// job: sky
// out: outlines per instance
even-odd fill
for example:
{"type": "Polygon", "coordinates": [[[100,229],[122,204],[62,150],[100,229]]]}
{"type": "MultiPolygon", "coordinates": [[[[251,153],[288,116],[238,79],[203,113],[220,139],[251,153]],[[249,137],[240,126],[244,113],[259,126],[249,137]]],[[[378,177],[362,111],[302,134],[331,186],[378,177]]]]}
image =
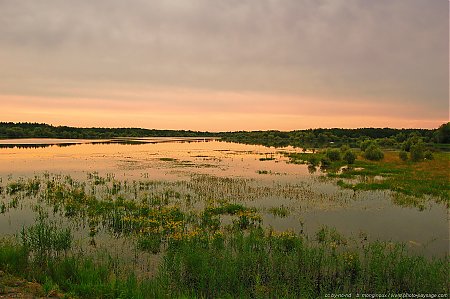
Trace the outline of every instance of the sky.
{"type": "Polygon", "coordinates": [[[133,127],[219,131],[250,130],[288,130],[324,127],[368,127],[435,128],[449,120],[449,0],[167,0],[0,0],[0,121],[35,122],[83,127],[133,127]]]}

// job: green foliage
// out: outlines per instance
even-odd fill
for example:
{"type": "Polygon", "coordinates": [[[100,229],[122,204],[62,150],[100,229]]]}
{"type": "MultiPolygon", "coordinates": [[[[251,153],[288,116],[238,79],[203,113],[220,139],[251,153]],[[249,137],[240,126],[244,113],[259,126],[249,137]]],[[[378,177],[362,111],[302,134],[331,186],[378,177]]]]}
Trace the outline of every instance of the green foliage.
{"type": "Polygon", "coordinates": [[[403,161],[407,161],[408,159],[408,153],[405,151],[403,150],[399,152],[399,158],[403,161]]]}
{"type": "Polygon", "coordinates": [[[38,263],[46,263],[51,258],[57,256],[62,252],[65,252],[71,248],[73,238],[70,229],[60,229],[56,223],[49,221],[43,213],[40,213],[35,224],[27,229],[23,228],[21,233],[22,243],[27,250],[34,254],[34,260],[38,263]]]}
{"type": "Polygon", "coordinates": [[[401,246],[377,242],[368,244],[362,252],[347,247],[347,241],[333,230],[323,229],[318,234],[319,246],[314,246],[295,234],[286,232],[280,234],[266,233],[260,230],[252,230],[248,235],[236,232],[226,237],[222,247],[218,248],[212,243],[185,242],[174,248],[170,248],[163,265],[163,276],[173,288],[171,295],[185,294],[186,290],[192,290],[191,296],[210,298],[224,297],[241,298],[256,298],[260,297],[279,298],[317,298],[338,290],[347,293],[363,290],[373,293],[385,291],[389,292],[424,291],[445,292],[447,285],[447,269],[445,260],[428,261],[424,258],[407,256],[401,246]]]}
{"type": "Polygon", "coordinates": [[[287,217],[290,213],[290,212],[289,208],[283,205],[275,207],[273,207],[269,208],[268,211],[273,215],[278,217],[283,218],[287,217]]]}
{"type": "Polygon", "coordinates": [[[427,160],[433,160],[434,158],[433,153],[429,150],[428,150],[424,152],[424,158],[427,160]]]}
{"type": "MultiPolygon", "coordinates": [[[[261,228],[261,220],[254,209],[241,204],[223,201],[209,202],[197,212],[189,213],[168,200],[184,198],[172,190],[164,190],[145,198],[135,195],[136,200],[128,199],[123,193],[136,194],[138,189],[147,194],[150,182],[119,183],[92,174],[85,185],[68,178],[54,179],[26,184],[14,195],[21,195],[40,186],[39,199],[65,213],[67,205],[71,207],[71,215],[84,216],[90,227],[95,227],[96,221],[115,234],[135,240],[139,249],[160,255],[160,269],[149,279],[137,279],[133,270],[119,270],[117,257],[102,257],[79,254],[71,247],[70,231],[60,228],[41,213],[32,227],[22,230],[22,244],[0,242],[0,269],[23,274],[44,284],[44,290],[49,293],[59,289],[80,298],[222,298],[319,298],[328,293],[366,291],[370,293],[393,292],[445,292],[448,285],[448,258],[432,259],[410,255],[401,244],[372,243],[352,244],[333,229],[321,228],[314,241],[291,232],[276,233],[261,228]],[[115,185],[114,198],[100,199],[95,196],[95,188],[103,188],[112,193],[115,185]],[[225,226],[220,219],[224,214],[233,223],[225,226]],[[43,257],[44,262],[38,262],[37,256],[43,257]],[[69,254],[59,254],[69,249],[69,254]],[[84,191],[92,189],[93,194],[84,191]]],[[[437,165],[445,165],[442,178],[429,180],[430,172],[414,170],[427,163],[388,163],[398,162],[397,153],[386,152],[386,162],[355,161],[356,167],[336,176],[349,177],[383,175],[385,180],[373,183],[354,183],[354,180],[338,181],[339,186],[356,190],[386,189],[420,195],[429,192],[443,192],[434,195],[445,194],[448,190],[448,170],[444,161],[448,161],[442,153],[436,153],[435,161],[429,162],[435,172],[437,165]]],[[[286,217],[290,210],[282,205],[268,210],[279,217],[286,217]]],[[[325,157],[323,153],[315,154],[301,153],[307,156],[325,157]]],[[[230,178],[221,179],[220,183],[226,185],[230,178]]]]}
{"type": "Polygon", "coordinates": [[[353,151],[349,149],[350,150],[345,151],[343,156],[343,160],[348,164],[354,164],[355,160],[356,160],[357,156],[353,151]]]}
{"type": "Polygon", "coordinates": [[[310,154],[309,160],[309,164],[312,166],[318,166],[320,162],[320,160],[318,156],[319,155],[314,154],[310,154]]]}
{"type": "Polygon", "coordinates": [[[324,227],[316,234],[318,245],[292,232],[277,233],[257,228],[245,233],[238,230],[231,231],[225,235],[215,234],[205,235],[206,239],[199,238],[185,239],[171,245],[165,253],[158,272],[153,278],[138,280],[133,272],[116,273],[117,263],[111,256],[105,258],[80,254],[50,260],[47,264],[34,265],[29,263],[27,258],[22,258],[23,249],[21,245],[0,241],[0,269],[23,275],[27,273],[29,279],[35,279],[42,283],[45,293],[50,294],[58,290],[80,298],[179,298],[183,297],[210,298],[322,298],[325,294],[338,292],[353,293],[363,290],[369,293],[379,293],[383,292],[400,293],[406,292],[415,293],[445,293],[448,285],[448,258],[431,259],[407,254],[402,244],[376,242],[359,245],[350,243],[333,229],[324,227]],[[25,269],[34,266],[34,270],[28,273],[25,269]],[[21,258],[22,264],[17,263],[17,258],[21,258]]]}
{"type": "Polygon", "coordinates": [[[340,149],[341,152],[344,153],[349,150],[350,150],[350,147],[346,144],[345,144],[341,146],[340,149]]]}
{"type": "MultiPolygon", "coordinates": [[[[418,203],[417,198],[423,198],[422,195],[430,195],[434,196],[436,201],[448,204],[450,199],[450,184],[448,184],[448,169],[449,157],[448,153],[435,153],[432,160],[430,160],[426,163],[403,163],[396,159],[399,154],[394,152],[386,152],[387,162],[382,161],[356,160],[353,168],[347,170],[341,173],[328,173],[328,176],[333,177],[349,179],[360,179],[355,183],[349,183],[342,181],[336,182],[340,187],[356,190],[373,190],[388,189],[409,196],[408,206],[414,206],[418,203]],[[375,177],[383,177],[382,181],[375,181],[368,179],[375,177]]],[[[422,207],[423,203],[417,206],[422,207]]]]}
{"type": "Polygon", "coordinates": [[[409,152],[411,151],[411,147],[416,144],[418,143],[422,143],[422,138],[418,135],[414,134],[406,140],[402,145],[402,150],[409,152]]]}
{"type": "Polygon", "coordinates": [[[291,145],[296,147],[311,148],[327,146],[331,145],[337,147],[344,145],[349,145],[357,148],[362,140],[370,140],[377,141],[380,146],[394,148],[399,147],[398,143],[403,141],[412,134],[419,136],[426,141],[448,142],[448,124],[436,130],[414,129],[372,128],[346,129],[339,128],[298,130],[287,132],[273,130],[269,131],[235,132],[202,132],[186,130],[160,130],[136,128],[78,128],[63,126],[52,126],[48,124],[0,122],[0,138],[90,138],[95,139],[121,137],[182,137],[203,137],[207,136],[214,137],[220,137],[225,141],[230,141],[251,144],[258,144],[279,147],[291,145]]]}
{"type": "Polygon", "coordinates": [[[368,146],[364,152],[364,157],[369,160],[376,161],[382,160],[384,158],[384,154],[378,146],[374,144],[372,144],[368,146]]]}
{"type": "Polygon", "coordinates": [[[442,143],[449,144],[450,142],[450,122],[448,122],[443,124],[435,131],[434,136],[434,138],[437,143],[442,143]]]}
{"type": "Polygon", "coordinates": [[[412,161],[416,162],[421,161],[424,159],[425,147],[424,143],[420,141],[419,141],[415,143],[413,143],[410,147],[410,156],[412,161]]]}
{"type": "Polygon", "coordinates": [[[150,253],[156,254],[160,252],[160,250],[162,242],[162,236],[158,233],[149,233],[151,234],[147,234],[138,236],[137,245],[138,249],[145,251],[152,252],[150,253]]]}
{"type": "Polygon", "coordinates": [[[376,142],[373,140],[364,140],[364,141],[360,143],[360,147],[362,151],[367,151],[365,150],[371,146],[376,146],[376,142]]]}
{"type": "Polygon", "coordinates": [[[94,139],[101,138],[126,137],[194,137],[217,136],[217,133],[193,131],[189,130],[162,130],[135,128],[79,128],[64,126],[54,126],[45,124],[33,123],[22,123],[0,122],[0,138],[85,138],[90,138],[94,139]]]}
{"type": "Polygon", "coordinates": [[[288,153],[290,154],[286,154],[289,158],[291,163],[298,164],[308,164],[312,166],[318,166],[323,155],[318,153],[288,153]]]}
{"type": "Polygon", "coordinates": [[[326,153],[326,157],[333,162],[342,160],[341,159],[341,153],[339,149],[327,149],[326,153]]]}
{"type": "Polygon", "coordinates": [[[321,168],[327,168],[331,166],[332,164],[331,160],[327,157],[323,157],[322,159],[321,157],[320,163],[321,168]]]}
{"type": "Polygon", "coordinates": [[[14,274],[19,274],[23,275],[25,273],[28,266],[28,256],[29,252],[26,247],[20,244],[14,239],[10,239],[2,238],[0,241],[0,270],[4,270],[14,274]]]}

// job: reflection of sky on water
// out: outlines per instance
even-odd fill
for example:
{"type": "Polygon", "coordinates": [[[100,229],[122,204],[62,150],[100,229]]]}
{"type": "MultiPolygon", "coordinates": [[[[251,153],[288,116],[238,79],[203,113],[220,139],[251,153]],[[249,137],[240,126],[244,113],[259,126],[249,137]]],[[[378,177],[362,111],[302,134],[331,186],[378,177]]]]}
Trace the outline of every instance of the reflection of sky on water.
{"type": "MultiPolygon", "coordinates": [[[[180,192],[192,192],[188,186],[194,184],[199,190],[197,196],[202,201],[210,197],[242,202],[249,206],[257,207],[263,215],[264,224],[278,230],[294,229],[312,235],[324,225],[336,228],[338,232],[357,238],[361,232],[367,234],[369,240],[403,241],[414,250],[428,255],[448,253],[448,232],[447,209],[443,206],[429,201],[423,210],[401,207],[393,204],[391,191],[367,191],[355,192],[338,188],[332,180],[323,179],[319,170],[312,175],[306,165],[287,164],[288,159],[284,156],[283,151],[295,151],[293,148],[276,149],[253,145],[246,145],[216,141],[164,142],[155,142],[152,138],[152,143],[133,144],[105,143],[92,143],[86,142],[70,146],[57,146],[26,148],[0,148],[0,176],[4,185],[11,179],[21,176],[39,175],[45,172],[67,174],[76,179],[86,179],[87,173],[98,172],[102,177],[112,173],[117,180],[155,180],[162,181],[162,188],[178,188],[180,192]],[[290,211],[285,218],[274,216],[269,208],[284,206],[290,211]],[[207,184],[218,185],[215,190],[206,190],[207,184]],[[233,178],[235,181],[220,181],[221,178],[233,178]],[[170,183],[175,181],[185,182],[178,186],[170,183]],[[202,181],[202,176],[210,177],[211,180],[202,181]],[[274,160],[259,160],[272,156],[274,160]]],[[[0,215],[0,234],[18,232],[22,226],[33,224],[34,214],[29,208],[24,207],[0,215]]],[[[197,208],[204,206],[200,203],[197,208]]]]}

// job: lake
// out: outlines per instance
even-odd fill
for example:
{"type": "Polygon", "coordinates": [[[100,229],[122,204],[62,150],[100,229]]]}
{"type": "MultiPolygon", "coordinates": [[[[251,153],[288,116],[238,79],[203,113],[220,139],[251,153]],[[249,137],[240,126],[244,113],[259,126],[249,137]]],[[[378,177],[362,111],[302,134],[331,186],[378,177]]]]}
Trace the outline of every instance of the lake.
{"type": "MultiPolygon", "coordinates": [[[[222,142],[211,138],[123,138],[111,140],[84,140],[32,139],[0,140],[0,177],[1,195],[0,202],[4,208],[0,217],[0,234],[7,235],[18,234],[21,229],[34,223],[39,205],[64,225],[71,226],[83,247],[93,246],[92,238],[88,238],[89,226],[87,220],[66,217],[56,206],[42,201],[46,191],[42,186],[51,182],[66,184],[77,182],[86,182],[83,186],[98,197],[117,196],[110,192],[111,186],[119,185],[129,191],[122,196],[137,200],[141,198],[164,198],[185,210],[199,211],[211,203],[220,202],[238,203],[253,208],[261,215],[262,225],[277,231],[291,230],[314,239],[314,234],[324,226],[332,228],[347,238],[355,240],[376,240],[402,242],[412,251],[428,256],[444,256],[448,254],[449,228],[446,204],[438,204],[430,197],[421,208],[396,205],[399,195],[389,191],[356,191],[342,189],[336,185],[336,181],[327,177],[320,169],[312,169],[305,165],[291,164],[285,153],[301,151],[292,147],[278,148],[222,142]],[[27,182],[34,179],[42,183],[35,193],[8,192],[16,182],[27,182]]],[[[118,247],[122,253],[132,250],[123,237],[114,235],[99,222],[96,226],[95,247],[118,247]]],[[[220,220],[225,224],[231,221],[224,215],[220,220]]]]}

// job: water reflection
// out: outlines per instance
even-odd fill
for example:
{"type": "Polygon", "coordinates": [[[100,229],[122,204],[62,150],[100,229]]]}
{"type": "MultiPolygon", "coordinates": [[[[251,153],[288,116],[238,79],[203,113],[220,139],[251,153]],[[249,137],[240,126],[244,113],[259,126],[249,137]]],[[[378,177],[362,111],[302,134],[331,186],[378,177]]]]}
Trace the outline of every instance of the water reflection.
{"type": "MultiPolygon", "coordinates": [[[[54,145],[51,140],[41,140],[37,143],[3,143],[0,147],[0,205],[7,207],[16,203],[18,208],[6,209],[0,217],[0,233],[16,233],[22,225],[33,222],[33,213],[26,209],[21,214],[20,205],[27,201],[6,195],[9,186],[23,177],[24,182],[37,176],[41,178],[52,177],[59,181],[69,175],[73,184],[89,183],[96,190],[105,185],[110,190],[124,185],[131,190],[120,196],[132,199],[167,198],[184,209],[200,210],[208,204],[222,201],[238,202],[257,209],[262,215],[264,224],[278,230],[292,229],[298,232],[313,234],[323,225],[331,226],[348,235],[357,235],[362,232],[374,239],[405,242],[409,244],[423,244],[416,247],[430,254],[445,254],[448,250],[448,225],[446,208],[431,201],[421,201],[420,209],[400,206],[405,201],[388,191],[363,191],[341,190],[333,180],[325,178],[321,170],[313,166],[290,164],[284,152],[302,151],[291,147],[277,149],[260,146],[220,142],[208,139],[150,138],[146,139],[124,139],[83,141],[76,144],[66,141],[54,145]]],[[[111,194],[114,199],[119,194],[111,194]]]]}
{"type": "Polygon", "coordinates": [[[32,148],[49,147],[54,145],[62,147],[67,146],[71,146],[81,144],[110,144],[139,145],[149,143],[156,143],[169,142],[173,143],[208,142],[216,140],[219,138],[208,138],[204,137],[200,138],[194,137],[165,137],[153,138],[155,137],[146,138],[120,137],[122,138],[117,138],[98,140],[74,139],[59,139],[41,138],[43,139],[35,138],[11,139],[0,139],[0,148],[32,148]]]}

